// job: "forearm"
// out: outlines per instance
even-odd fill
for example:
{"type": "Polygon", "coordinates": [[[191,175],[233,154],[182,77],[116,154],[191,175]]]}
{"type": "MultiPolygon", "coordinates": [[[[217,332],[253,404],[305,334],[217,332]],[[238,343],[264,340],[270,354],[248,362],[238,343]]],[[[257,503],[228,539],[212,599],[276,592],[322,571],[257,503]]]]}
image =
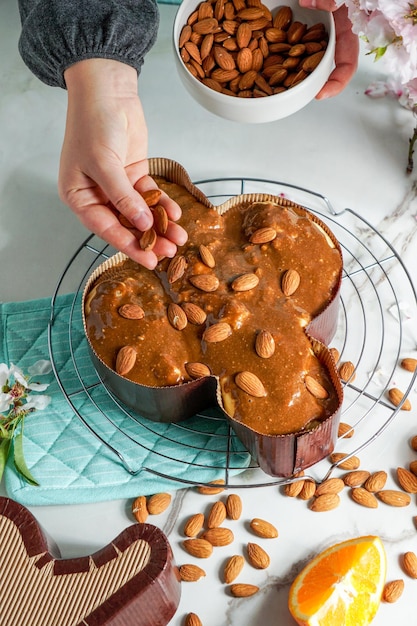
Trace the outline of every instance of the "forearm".
{"type": "Polygon", "coordinates": [[[159,16],[156,0],[18,0],[22,24],[22,30],[19,42],[19,50],[24,61],[31,71],[46,84],[65,88],[64,72],[74,64],[87,59],[100,58],[123,62],[140,72],[144,57],[155,41],[159,23],[159,16]]]}

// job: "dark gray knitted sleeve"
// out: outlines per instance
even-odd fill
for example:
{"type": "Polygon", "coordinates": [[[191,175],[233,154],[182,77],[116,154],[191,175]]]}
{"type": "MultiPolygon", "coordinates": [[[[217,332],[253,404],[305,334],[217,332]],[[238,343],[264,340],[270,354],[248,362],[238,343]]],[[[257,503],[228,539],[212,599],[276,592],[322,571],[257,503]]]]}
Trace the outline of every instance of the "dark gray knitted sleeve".
{"type": "Polygon", "coordinates": [[[24,62],[35,75],[46,84],[65,88],[63,73],[70,65],[82,60],[99,57],[121,61],[133,67],[139,72],[145,55],[155,42],[159,23],[159,14],[156,0],[18,0],[22,26],[19,42],[19,51],[24,62]]]}

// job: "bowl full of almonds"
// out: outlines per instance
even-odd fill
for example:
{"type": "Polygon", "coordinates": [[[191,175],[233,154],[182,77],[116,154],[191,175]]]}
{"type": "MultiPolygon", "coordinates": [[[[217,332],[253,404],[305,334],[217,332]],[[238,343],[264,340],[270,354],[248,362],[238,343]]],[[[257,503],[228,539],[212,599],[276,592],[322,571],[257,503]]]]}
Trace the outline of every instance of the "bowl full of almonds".
{"type": "Polygon", "coordinates": [[[192,97],[210,112],[227,119],[243,123],[258,123],[275,121],[295,113],[312,101],[325,83],[334,66],[335,30],[332,14],[324,11],[305,9],[299,6],[298,0],[286,0],[286,5],[278,5],[275,0],[183,0],[176,14],[173,31],[173,41],[176,63],[181,81],[192,97]]]}

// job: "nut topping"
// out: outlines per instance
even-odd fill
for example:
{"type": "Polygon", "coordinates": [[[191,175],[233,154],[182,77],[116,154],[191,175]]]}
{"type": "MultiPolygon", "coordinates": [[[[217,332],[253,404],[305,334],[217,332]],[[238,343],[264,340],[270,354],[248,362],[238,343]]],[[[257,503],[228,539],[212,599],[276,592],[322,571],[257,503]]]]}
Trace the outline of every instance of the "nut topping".
{"type": "Polygon", "coordinates": [[[201,290],[201,291],[210,292],[216,291],[219,286],[219,281],[217,277],[213,274],[199,274],[195,275],[191,275],[189,279],[192,285],[201,290]]]}
{"type": "Polygon", "coordinates": [[[124,346],[118,351],[116,359],[115,370],[120,376],[125,376],[134,366],[136,362],[137,352],[135,348],[131,346],[124,346]]]}
{"type": "Polygon", "coordinates": [[[178,330],[182,330],[186,327],[188,322],[187,317],[184,311],[178,304],[174,303],[170,303],[168,307],[167,313],[168,319],[170,323],[174,328],[178,330]]]}
{"type": "Polygon", "coordinates": [[[119,307],[118,312],[120,316],[126,319],[139,320],[143,318],[145,314],[141,306],[136,304],[126,304],[119,307]]]}
{"type": "Polygon", "coordinates": [[[249,395],[256,397],[265,397],[267,394],[263,384],[257,376],[251,372],[243,371],[236,374],[235,378],[235,382],[238,387],[249,395]]]}
{"type": "Polygon", "coordinates": [[[275,350],[275,343],[274,339],[272,335],[269,331],[265,330],[261,330],[256,336],[255,345],[255,349],[259,357],[266,359],[269,358],[274,354],[275,350]]]}
{"type": "Polygon", "coordinates": [[[296,269],[290,269],[285,271],[282,278],[281,284],[281,288],[285,296],[290,296],[294,294],[298,288],[300,283],[300,276],[296,269]]]}

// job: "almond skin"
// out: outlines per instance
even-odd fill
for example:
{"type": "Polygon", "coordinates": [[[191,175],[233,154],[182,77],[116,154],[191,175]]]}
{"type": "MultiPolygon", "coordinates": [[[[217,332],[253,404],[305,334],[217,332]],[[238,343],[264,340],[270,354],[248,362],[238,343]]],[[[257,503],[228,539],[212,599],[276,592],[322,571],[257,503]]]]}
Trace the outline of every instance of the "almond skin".
{"type": "Polygon", "coordinates": [[[137,356],[137,352],[135,348],[131,346],[124,346],[118,351],[116,359],[115,370],[120,376],[124,376],[129,373],[134,366],[136,361],[137,356]]]}
{"type": "Polygon", "coordinates": [[[180,579],[185,582],[193,582],[197,581],[201,578],[206,576],[206,572],[198,566],[194,564],[185,564],[179,567],[180,579]]]}
{"type": "MultiPolygon", "coordinates": [[[[403,399],[404,395],[398,388],[391,388],[388,392],[389,401],[390,400],[394,406],[399,406],[399,405],[403,399]]],[[[411,411],[411,402],[406,398],[401,406],[401,410],[407,411],[411,411]]]]}
{"type": "Polygon", "coordinates": [[[404,581],[401,579],[395,579],[397,580],[388,581],[385,585],[383,591],[382,598],[384,602],[391,603],[395,603],[401,596],[404,590],[404,581]]]}
{"type": "Polygon", "coordinates": [[[196,275],[192,275],[189,279],[192,285],[204,292],[211,292],[216,291],[219,286],[219,280],[215,275],[211,274],[198,274],[196,275]]]}
{"type": "Polygon", "coordinates": [[[399,484],[403,490],[409,493],[417,493],[417,477],[410,471],[401,467],[397,467],[397,477],[399,484]]]}
{"type": "Polygon", "coordinates": [[[233,520],[237,520],[241,517],[242,511],[242,500],[238,494],[231,494],[227,497],[226,504],[226,509],[227,517],[233,520]]]}
{"type": "Polygon", "coordinates": [[[221,527],[217,527],[213,528],[210,528],[203,533],[202,532],[201,539],[207,541],[213,546],[218,547],[222,547],[231,544],[234,540],[234,534],[230,529],[221,527]]]}
{"type": "Polygon", "coordinates": [[[167,274],[168,282],[171,284],[175,282],[180,279],[183,275],[187,265],[187,262],[184,256],[178,255],[173,258],[170,263],[167,270],[167,274]]]}
{"type": "Polygon", "coordinates": [[[348,381],[351,382],[355,379],[355,368],[354,364],[350,361],[346,361],[340,365],[338,372],[341,379],[346,382],[348,381]]]}
{"type": "Polygon", "coordinates": [[[178,304],[174,303],[170,303],[168,306],[167,313],[168,319],[171,325],[177,330],[183,330],[187,326],[188,320],[185,311],[178,304]]]}
{"type": "Polygon", "coordinates": [[[207,558],[211,556],[213,549],[213,544],[203,538],[190,538],[183,541],[183,546],[186,551],[191,555],[197,558],[207,558]]]}
{"type": "Polygon", "coordinates": [[[147,251],[151,251],[154,247],[156,243],[157,239],[157,235],[154,229],[150,227],[150,229],[142,233],[139,239],[139,244],[142,250],[147,251]]]}
{"type": "Polygon", "coordinates": [[[154,207],[153,211],[154,223],[155,230],[161,235],[165,235],[167,231],[169,223],[169,219],[165,209],[162,205],[159,204],[154,207]]]}
{"type": "Polygon", "coordinates": [[[191,378],[196,379],[207,376],[211,376],[211,372],[208,366],[202,363],[196,362],[188,362],[184,366],[188,374],[191,378]]]}
{"type": "Polygon", "coordinates": [[[206,328],[207,329],[203,332],[202,339],[208,343],[215,343],[223,341],[229,337],[232,333],[232,329],[230,325],[226,322],[219,322],[206,328]]]}
{"type": "Polygon", "coordinates": [[[284,272],[281,283],[281,288],[285,296],[290,296],[294,294],[297,290],[299,286],[300,282],[300,276],[297,270],[292,269],[288,269],[288,270],[284,272]]]}
{"type": "Polygon", "coordinates": [[[410,495],[404,492],[395,490],[382,490],[377,493],[377,497],[383,502],[388,505],[397,507],[401,507],[408,506],[411,501],[410,495]]]}
{"type": "Polygon", "coordinates": [[[141,194],[146,203],[149,207],[153,207],[157,205],[160,199],[161,195],[161,190],[157,189],[152,189],[142,192],[141,193],[141,194]]]}
{"type": "Polygon", "coordinates": [[[244,557],[240,555],[234,555],[227,561],[223,571],[223,579],[226,584],[229,584],[235,580],[238,576],[242,570],[244,565],[244,557]]]}
{"type": "Polygon", "coordinates": [[[360,505],[369,508],[378,508],[378,501],[374,494],[363,487],[356,487],[351,489],[351,496],[354,501],[360,505]]]}
{"type": "Polygon", "coordinates": [[[344,422],[340,422],[339,424],[338,431],[338,435],[339,439],[341,437],[346,438],[344,439],[351,438],[354,434],[354,430],[350,424],[344,422]]]}
{"type": "Polygon", "coordinates": [[[247,273],[235,278],[231,284],[232,290],[238,292],[242,292],[250,290],[256,287],[259,283],[259,279],[257,275],[253,273],[247,273]]]}
{"type": "Polygon", "coordinates": [[[255,349],[258,356],[265,359],[270,358],[274,354],[275,350],[275,341],[272,335],[269,331],[265,330],[261,330],[256,336],[255,345],[255,349]]]}
{"type": "Polygon", "coordinates": [[[141,523],[145,523],[148,517],[147,501],[145,496],[138,496],[134,501],[132,505],[132,512],[137,522],[141,523]]]}
{"type": "Polygon", "coordinates": [[[202,260],[205,265],[210,268],[214,268],[215,266],[215,260],[212,253],[208,247],[202,244],[199,247],[199,253],[202,260]]]}
{"type": "Polygon", "coordinates": [[[360,465],[360,461],[358,457],[354,455],[347,458],[347,454],[343,453],[332,453],[330,456],[331,463],[337,464],[338,468],[349,470],[353,470],[358,469],[360,465]]]}
{"type": "Polygon", "coordinates": [[[379,491],[384,488],[387,480],[387,473],[384,471],[377,471],[370,475],[368,479],[364,482],[364,488],[369,491],[374,493],[379,491]]]}
{"type": "Polygon", "coordinates": [[[226,508],[225,504],[221,501],[216,501],[212,506],[209,512],[207,520],[207,525],[206,523],[208,529],[216,528],[220,526],[226,518],[226,508]]]}
{"type": "Polygon", "coordinates": [[[329,395],[327,391],[316,379],[309,375],[306,375],[304,381],[305,379],[305,384],[308,391],[315,397],[319,399],[326,399],[329,395]]]}
{"type": "Polygon", "coordinates": [[[255,585],[242,583],[235,583],[230,586],[230,590],[231,594],[235,597],[247,597],[251,596],[255,594],[259,591],[259,587],[255,585]]]}
{"type": "Polygon", "coordinates": [[[247,554],[248,560],[251,565],[257,569],[266,569],[270,564],[270,558],[266,551],[262,547],[255,543],[247,543],[247,554]]]}
{"type": "Polygon", "coordinates": [[[316,496],[322,495],[326,493],[338,493],[344,489],[345,484],[341,478],[329,478],[317,486],[315,493],[316,496]]]}
{"type": "Polygon", "coordinates": [[[310,507],[311,510],[317,512],[324,512],[332,510],[338,507],[340,503],[340,498],[338,494],[326,493],[327,494],[320,495],[312,500],[310,507]]]}
{"type": "Polygon", "coordinates": [[[303,485],[301,490],[298,496],[299,498],[300,499],[305,501],[309,500],[314,497],[316,490],[316,482],[310,479],[307,479],[303,481],[303,485]]]}
{"type": "Polygon", "coordinates": [[[197,489],[198,492],[203,495],[215,495],[220,493],[224,490],[224,486],[225,482],[224,479],[218,479],[210,482],[208,485],[200,486],[197,489]]]}
{"type": "Polygon", "coordinates": [[[166,510],[169,506],[172,498],[171,494],[162,492],[153,495],[148,498],[147,504],[148,512],[152,515],[156,515],[160,514],[166,510]]]}
{"type": "Polygon", "coordinates": [[[405,572],[412,578],[417,579],[417,557],[415,553],[411,551],[407,551],[403,556],[403,564],[405,572]]]}
{"type": "Polygon", "coordinates": [[[355,487],[362,486],[369,477],[370,475],[369,471],[363,470],[354,470],[347,473],[342,478],[346,486],[355,487]]]}
{"type": "Polygon", "coordinates": [[[184,626],[203,626],[202,622],[196,613],[190,613],[186,615],[184,626]]]}
{"type": "Polygon", "coordinates": [[[402,368],[410,372],[414,372],[417,368],[417,359],[413,358],[403,358],[400,364],[402,368]]]}
{"type": "Polygon", "coordinates": [[[250,527],[253,532],[258,536],[264,538],[274,538],[278,537],[278,531],[275,526],[271,523],[267,521],[260,518],[253,518],[250,523],[250,527]]]}
{"type": "Polygon", "coordinates": [[[188,537],[194,537],[198,535],[203,526],[204,522],[204,515],[201,513],[197,513],[189,518],[185,524],[183,532],[188,537]]]}
{"type": "Polygon", "coordinates": [[[207,316],[205,312],[202,308],[197,305],[193,303],[182,303],[182,308],[186,315],[189,322],[195,325],[199,325],[203,324],[206,320],[207,316]]]}
{"type": "Polygon", "coordinates": [[[135,304],[124,304],[117,310],[120,316],[126,319],[138,320],[142,319],[145,315],[143,308],[139,305],[135,304]]]}

